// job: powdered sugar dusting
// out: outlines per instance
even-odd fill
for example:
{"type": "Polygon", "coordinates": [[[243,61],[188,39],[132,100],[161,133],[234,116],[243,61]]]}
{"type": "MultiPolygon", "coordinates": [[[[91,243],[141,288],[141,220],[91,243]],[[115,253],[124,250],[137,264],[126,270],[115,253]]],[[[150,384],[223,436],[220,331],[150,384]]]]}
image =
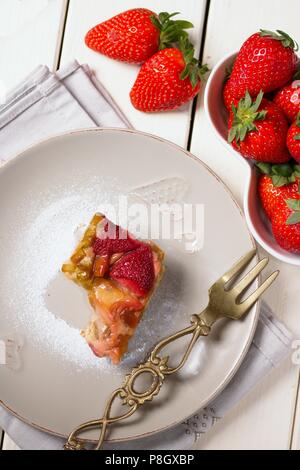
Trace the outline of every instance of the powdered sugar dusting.
{"type": "Polygon", "coordinates": [[[60,271],[61,264],[67,260],[78,239],[78,232],[74,237],[74,229],[81,231],[97,211],[105,211],[105,204],[116,204],[121,193],[127,190],[116,180],[96,177],[86,182],[86,186],[79,188],[76,183],[55,189],[57,195],[54,198],[52,192],[42,191],[39,198],[33,198],[29,193],[18,210],[27,211],[28,215],[21,230],[17,234],[14,226],[10,230],[13,249],[9,256],[9,261],[14,268],[13,276],[7,276],[2,280],[4,296],[1,300],[10,316],[10,321],[17,330],[25,336],[26,342],[33,345],[38,350],[54,355],[64,362],[71,363],[78,369],[94,369],[100,373],[111,372],[123,374],[124,370],[144,359],[151,347],[163,336],[174,330],[174,325],[184,324],[188,318],[184,314],[184,306],[181,302],[181,283],[180,274],[176,276],[176,270],[168,270],[162,283],[142,321],[134,338],[130,343],[129,351],[119,367],[112,366],[109,360],[96,358],[80,334],[80,329],[86,327],[91,311],[88,301],[81,289],[63,277],[60,271]],[[13,304],[17,298],[22,308],[11,316],[14,311],[13,304]],[[52,289],[53,283],[58,286],[52,289]]]}
{"type": "Polygon", "coordinates": [[[163,179],[130,190],[130,194],[140,197],[149,204],[169,204],[183,202],[184,198],[188,189],[188,184],[186,180],[182,178],[178,177],[171,177],[163,179]]]}

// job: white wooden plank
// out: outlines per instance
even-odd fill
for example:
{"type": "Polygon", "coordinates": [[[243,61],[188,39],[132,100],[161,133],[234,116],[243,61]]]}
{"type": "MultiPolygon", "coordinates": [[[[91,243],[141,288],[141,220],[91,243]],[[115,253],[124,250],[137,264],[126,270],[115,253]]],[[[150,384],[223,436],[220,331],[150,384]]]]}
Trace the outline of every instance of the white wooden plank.
{"type": "Polygon", "coordinates": [[[242,42],[253,33],[262,28],[272,30],[280,29],[289,33],[292,38],[299,39],[299,20],[300,6],[298,0],[288,0],[285,5],[281,0],[252,0],[248,2],[237,0],[211,0],[209,18],[206,39],[205,57],[208,62],[213,65],[226,54],[238,50],[242,42]]]}
{"type": "MultiPolygon", "coordinates": [[[[290,443],[289,434],[286,430],[285,418],[282,412],[284,405],[282,401],[282,391],[281,382],[292,384],[293,370],[288,359],[266,379],[261,383],[224,418],[218,422],[212,430],[201,438],[194,447],[195,449],[208,450],[218,449],[219,450],[282,450],[289,449],[290,443]],[[281,429],[282,425],[284,429],[283,433],[281,429]],[[275,414],[279,416],[273,418],[275,414]]],[[[286,389],[286,393],[294,391],[286,389]]],[[[290,420],[293,415],[288,415],[290,420]]]]}
{"type": "Polygon", "coordinates": [[[157,12],[164,11],[178,11],[182,13],[181,17],[193,22],[195,26],[192,37],[199,47],[206,2],[205,0],[191,0],[184,2],[177,0],[166,0],[162,1],[148,0],[127,0],[121,4],[117,2],[100,2],[96,0],[85,0],[83,9],[82,0],[71,0],[69,9],[62,55],[62,61],[65,62],[75,57],[81,62],[87,62],[96,72],[98,77],[111,94],[136,129],[162,136],[183,146],[186,145],[189,130],[191,105],[187,106],[183,109],[174,112],[150,114],[142,113],[134,109],[130,102],[129,93],[139,70],[139,66],[126,64],[114,61],[95,52],[86,47],[84,43],[84,36],[91,27],[113,16],[121,11],[135,7],[143,7],[151,9],[157,12]]]}
{"type": "MultiPolygon", "coordinates": [[[[199,445],[202,448],[224,448],[229,449],[254,448],[289,448],[292,437],[293,420],[298,380],[298,370],[288,362],[276,371],[223,420],[211,432],[199,445]]],[[[241,2],[237,0],[211,0],[204,54],[204,61],[209,63],[212,68],[221,57],[237,49],[250,34],[261,28],[285,30],[298,41],[300,41],[298,22],[300,8],[298,0],[289,0],[288,7],[284,15],[282,0],[254,0],[250,2],[241,2]]],[[[229,186],[241,203],[244,189],[244,165],[238,163],[213,133],[204,114],[202,98],[198,104],[190,150],[208,164],[229,186]]],[[[299,290],[300,274],[299,269],[273,260],[271,268],[279,268],[281,272],[276,288],[267,294],[268,303],[293,332],[300,339],[299,306],[296,294],[299,290]]],[[[298,405],[297,423],[299,428],[300,410],[298,405]]],[[[300,440],[298,433],[298,442],[298,447],[300,440]]]]}
{"type": "Polygon", "coordinates": [[[51,69],[56,67],[60,46],[62,30],[67,3],[67,0],[1,0],[0,10],[0,80],[2,83],[2,88],[9,89],[14,86],[35,67],[40,64],[47,64],[51,69]]]}
{"type": "Polygon", "coordinates": [[[3,442],[3,446],[2,450],[11,450],[9,451],[16,450],[20,450],[19,448],[9,436],[5,433],[3,442]]]}
{"type": "MultiPolygon", "coordinates": [[[[285,443],[287,449],[296,445],[298,437],[298,447],[300,443],[299,428],[300,410],[298,382],[299,382],[299,362],[292,361],[292,355],[290,360],[286,362],[286,371],[284,364],[279,370],[274,373],[274,388],[272,380],[273,375],[269,377],[270,382],[268,387],[266,387],[267,396],[265,396],[265,390],[263,387],[259,398],[268,411],[266,416],[262,423],[261,435],[258,436],[258,440],[262,440],[267,439],[268,434],[274,436],[274,440],[280,438],[285,443]],[[280,375],[277,384],[276,382],[277,373],[280,375]],[[285,433],[287,437],[285,441],[285,433]]],[[[276,269],[280,269],[280,275],[277,281],[276,287],[271,290],[266,294],[265,298],[277,316],[292,332],[296,340],[300,340],[299,303],[297,296],[299,291],[300,273],[299,268],[271,259],[268,269],[269,273],[276,269]]],[[[266,253],[261,249],[261,255],[266,257],[266,253]]],[[[251,420],[253,416],[251,411],[249,418],[251,420]]]]}

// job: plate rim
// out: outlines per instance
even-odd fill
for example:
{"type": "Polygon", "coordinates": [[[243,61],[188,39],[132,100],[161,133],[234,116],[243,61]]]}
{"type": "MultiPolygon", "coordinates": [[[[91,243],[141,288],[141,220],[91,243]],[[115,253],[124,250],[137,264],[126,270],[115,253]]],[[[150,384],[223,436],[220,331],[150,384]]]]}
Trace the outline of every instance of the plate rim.
{"type": "MultiPolygon", "coordinates": [[[[56,140],[75,135],[90,133],[110,132],[127,133],[143,136],[166,144],[183,153],[186,157],[190,158],[206,169],[217,181],[227,193],[233,202],[245,224],[246,229],[248,233],[250,242],[252,243],[253,248],[257,249],[257,244],[248,226],[246,217],[231,190],[217,174],[199,157],[177,144],[162,137],[146,132],[128,128],[106,127],[95,127],[93,128],[82,128],[55,134],[47,138],[41,139],[10,157],[9,161],[3,163],[0,168],[0,175],[5,172],[7,168],[13,166],[30,151],[41,146],[56,140]]],[[[239,369],[251,345],[256,329],[259,317],[260,307],[260,299],[254,307],[254,314],[250,333],[242,351],[233,368],[216,389],[202,405],[204,407],[223,391],[239,369]]],[[[27,425],[56,437],[67,439],[68,436],[42,426],[32,422],[27,418],[21,415],[11,408],[0,399],[0,405],[9,412],[27,425]]],[[[166,426],[141,434],[125,438],[109,439],[104,441],[108,443],[128,442],[145,438],[175,427],[183,421],[179,420],[173,422],[166,426]]],[[[98,441],[82,438],[84,442],[94,443],[98,441]]],[[[192,416],[197,410],[195,412],[185,418],[187,419],[192,416]]],[[[261,275],[258,278],[260,281],[261,275]]]]}

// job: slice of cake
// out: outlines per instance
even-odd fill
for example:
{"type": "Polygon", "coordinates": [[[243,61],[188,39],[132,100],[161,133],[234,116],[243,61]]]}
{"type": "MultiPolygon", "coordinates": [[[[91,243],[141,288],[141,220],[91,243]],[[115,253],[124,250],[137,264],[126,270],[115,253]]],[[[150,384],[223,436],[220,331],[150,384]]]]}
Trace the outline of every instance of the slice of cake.
{"type": "Polygon", "coordinates": [[[89,325],[82,333],[95,355],[100,357],[109,356],[114,364],[118,364],[128,348],[128,343],[135,331],[152,295],[160,280],[164,270],[163,264],[164,254],[160,248],[152,242],[146,242],[136,239],[125,230],[111,222],[102,214],[96,214],[93,218],[70,259],[62,268],[66,276],[87,290],[89,301],[94,311],[89,325]]]}

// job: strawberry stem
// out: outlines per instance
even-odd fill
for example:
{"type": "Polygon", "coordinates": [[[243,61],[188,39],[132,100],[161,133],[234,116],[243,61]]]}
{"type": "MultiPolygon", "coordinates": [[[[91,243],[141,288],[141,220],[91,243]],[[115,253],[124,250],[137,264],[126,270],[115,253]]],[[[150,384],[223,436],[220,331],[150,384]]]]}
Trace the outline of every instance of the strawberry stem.
{"type": "Polygon", "coordinates": [[[201,66],[198,61],[194,56],[195,50],[193,45],[189,40],[188,34],[185,30],[195,27],[192,23],[184,20],[172,20],[171,18],[179,14],[178,12],[170,14],[166,12],[162,12],[157,16],[153,14],[150,18],[152,22],[160,31],[160,39],[159,50],[172,47],[179,47],[179,49],[183,55],[185,63],[185,67],[180,76],[180,77],[183,80],[189,77],[193,89],[199,82],[199,80],[204,81],[206,73],[209,71],[207,64],[201,66]]]}
{"type": "Polygon", "coordinates": [[[160,39],[159,50],[171,47],[175,44],[179,42],[181,38],[185,38],[188,37],[188,33],[184,30],[192,28],[195,26],[190,22],[185,20],[172,20],[171,18],[179,14],[179,12],[172,13],[170,14],[166,12],[162,12],[157,16],[153,14],[150,18],[153,24],[157,27],[160,32],[160,39]]]}
{"type": "Polygon", "coordinates": [[[198,84],[199,80],[204,82],[206,73],[210,70],[207,65],[208,64],[200,65],[198,60],[194,57],[195,51],[193,44],[187,38],[181,37],[179,44],[179,49],[182,53],[185,63],[185,69],[181,72],[180,77],[181,80],[184,80],[189,77],[193,89],[198,84]]]}
{"type": "Polygon", "coordinates": [[[300,50],[299,49],[299,46],[297,42],[292,39],[288,34],[280,30],[276,30],[276,32],[261,29],[259,34],[263,37],[269,37],[272,39],[280,41],[285,48],[290,48],[296,51],[300,50]]]}
{"type": "Polygon", "coordinates": [[[287,199],[285,202],[290,209],[294,211],[288,218],[286,222],[287,225],[294,225],[300,222],[300,199],[287,199]]]}
{"type": "Polygon", "coordinates": [[[264,110],[259,110],[264,94],[261,90],[254,103],[247,89],[244,99],[243,97],[240,101],[237,108],[233,103],[232,106],[232,110],[234,117],[231,129],[230,130],[228,138],[228,142],[231,143],[235,140],[238,143],[243,141],[249,132],[258,130],[255,124],[255,121],[260,120],[264,120],[268,112],[264,110]]]}
{"type": "Polygon", "coordinates": [[[273,165],[268,163],[264,163],[262,162],[256,163],[256,167],[260,170],[261,173],[271,177],[272,178],[272,182],[275,187],[281,187],[296,182],[297,178],[300,178],[300,165],[295,163],[292,160],[291,162],[282,164],[277,164],[273,165]]]}

